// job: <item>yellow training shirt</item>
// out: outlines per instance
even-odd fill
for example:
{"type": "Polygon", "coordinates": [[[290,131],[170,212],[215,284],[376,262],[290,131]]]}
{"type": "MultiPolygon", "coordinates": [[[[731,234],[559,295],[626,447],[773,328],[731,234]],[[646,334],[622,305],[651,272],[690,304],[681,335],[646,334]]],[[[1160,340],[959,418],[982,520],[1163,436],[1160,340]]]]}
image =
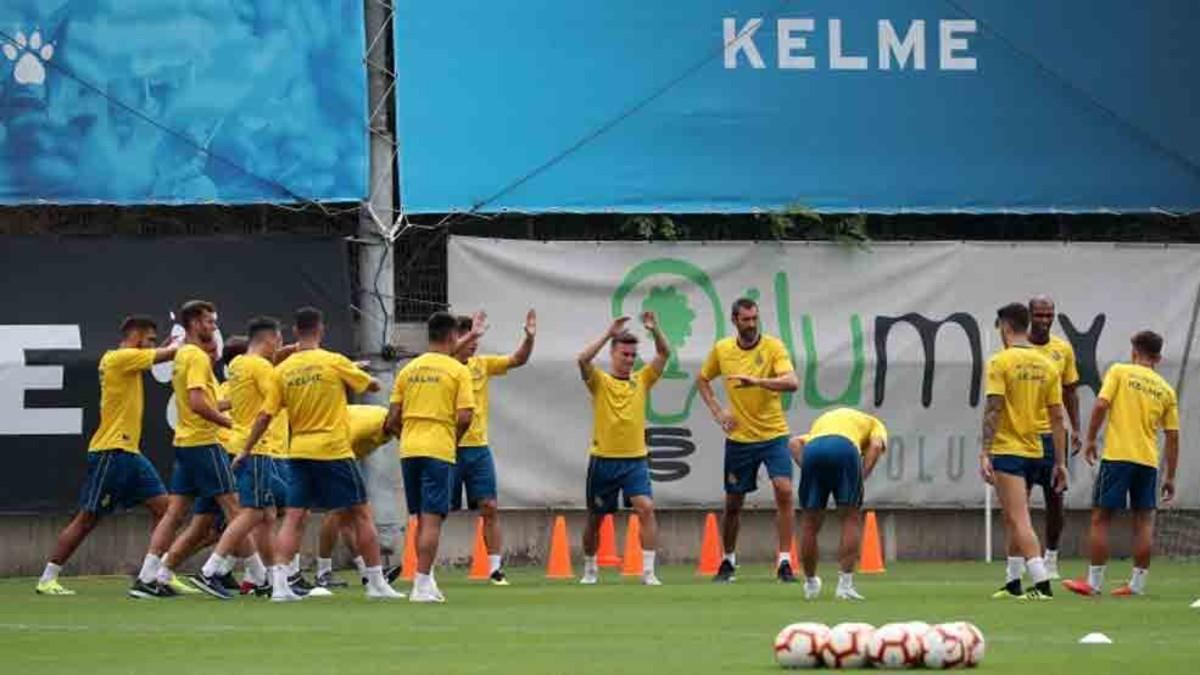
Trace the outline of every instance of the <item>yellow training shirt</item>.
{"type": "Polygon", "coordinates": [[[155,349],[119,348],[105,352],[98,365],[101,394],[99,425],[92,437],[88,447],[89,451],[110,450],[122,450],[135,453],[139,452],[144,404],[143,373],[154,365],[155,349]]]}
{"type": "Polygon", "coordinates": [[[1098,397],[1108,402],[1110,407],[1102,459],[1131,462],[1157,468],[1159,464],[1158,429],[1179,430],[1179,422],[1176,392],[1155,370],[1134,364],[1115,364],[1106,373],[1098,397]]]}
{"type": "Polygon", "coordinates": [[[837,435],[847,438],[861,451],[870,440],[879,440],[886,446],[888,435],[887,429],[878,418],[855,409],[842,407],[826,412],[814,420],[806,437],[809,440],[822,436],[837,435]]]}
{"type": "Polygon", "coordinates": [[[737,387],[729,378],[733,375],[744,375],[763,378],[773,378],[795,370],[784,345],[779,339],[764,334],[753,348],[745,349],[739,346],[736,337],[725,338],[716,343],[703,364],[701,377],[708,381],[722,375],[725,379],[725,390],[737,425],[728,437],[733,441],[747,443],[766,441],[789,434],[788,424],[781,405],[781,393],[758,387],[737,387]]]}
{"type": "Polygon", "coordinates": [[[511,366],[511,358],[507,356],[496,356],[488,355],[471,357],[466,364],[471,376],[475,407],[471,426],[459,442],[459,447],[479,447],[488,445],[489,378],[495,376],[504,376],[511,366]]]}
{"type": "MultiPolygon", "coordinates": [[[[235,456],[239,451],[234,447],[234,430],[218,426],[216,431],[218,444],[228,453],[235,456]]],[[[217,392],[217,397],[218,403],[229,400],[229,382],[227,381],[218,383],[217,392]]]]}
{"type": "MultiPolygon", "coordinates": [[[[1055,366],[1060,377],[1061,385],[1065,387],[1077,384],[1079,379],[1075,356],[1072,346],[1069,342],[1051,334],[1049,340],[1045,345],[1032,345],[1032,347],[1050,359],[1055,366]]],[[[1048,414],[1044,414],[1039,417],[1039,431],[1044,434],[1052,432],[1048,414]]]]}
{"type": "Polygon", "coordinates": [[[172,385],[177,413],[177,419],[173,444],[178,447],[189,447],[218,444],[218,426],[204,419],[192,411],[188,403],[189,390],[200,389],[209,405],[216,411],[218,399],[218,382],[213,371],[211,358],[204,350],[193,344],[185,344],[175,353],[172,385]]]}
{"type": "Polygon", "coordinates": [[[336,460],[352,458],[347,407],[347,387],[357,394],[365,392],[372,378],[343,355],[317,348],[299,351],[275,368],[283,387],[282,405],[287,409],[290,434],[288,459],[336,460]]]}
{"type": "Polygon", "coordinates": [[[1039,423],[1042,415],[1046,415],[1049,406],[1062,404],[1062,388],[1057,369],[1052,361],[1035,349],[1023,345],[1005,349],[992,356],[987,365],[986,394],[1002,396],[1004,401],[991,449],[991,454],[1012,455],[1039,459],[1044,456],[1039,423]]]}
{"type": "Polygon", "coordinates": [[[228,399],[232,405],[230,412],[234,427],[230,434],[231,452],[239,455],[244,449],[254,424],[261,412],[273,416],[267,429],[252,450],[252,454],[279,457],[286,457],[288,428],[286,417],[279,414],[282,404],[282,383],[273,364],[262,356],[251,354],[244,354],[235,358],[229,365],[227,383],[228,399]]]}
{"type": "Polygon", "coordinates": [[[645,410],[648,391],[660,379],[661,373],[649,365],[631,373],[630,379],[620,379],[593,366],[586,384],[593,397],[593,432],[590,454],[597,457],[627,459],[646,457],[648,453],[645,442],[645,410]]]}
{"type": "Polygon", "coordinates": [[[361,459],[383,445],[388,441],[388,434],[384,431],[383,427],[388,411],[385,407],[374,405],[349,405],[348,409],[352,450],[356,458],[361,459]]]}
{"type": "Polygon", "coordinates": [[[422,355],[408,363],[396,376],[391,402],[402,407],[402,430],[400,442],[400,457],[430,457],[453,463],[456,459],[457,439],[457,410],[475,409],[471,374],[467,367],[455,359],[445,354],[431,352],[422,355]]]}

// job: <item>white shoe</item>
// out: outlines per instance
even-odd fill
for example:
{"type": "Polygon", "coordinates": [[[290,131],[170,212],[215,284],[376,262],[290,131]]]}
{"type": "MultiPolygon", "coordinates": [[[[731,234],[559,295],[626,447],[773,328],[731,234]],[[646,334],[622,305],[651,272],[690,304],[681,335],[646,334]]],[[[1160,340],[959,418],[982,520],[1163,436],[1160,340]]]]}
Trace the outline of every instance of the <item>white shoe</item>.
{"type": "Polygon", "coordinates": [[[301,601],[305,598],[294,593],[287,592],[289,593],[272,594],[270,598],[270,602],[294,602],[301,601]]]}
{"type": "Polygon", "coordinates": [[[397,591],[389,585],[384,584],[380,587],[376,588],[369,586],[366,591],[366,597],[370,599],[383,599],[387,600],[394,599],[402,599],[406,597],[405,594],[397,591]]]}
{"type": "Polygon", "coordinates": [[[1046,562],[1046,569],[1049,576],[1048,578],[1052,580],[1060,580],[1061,578],[1057,565],[1057,563],[1046,562]]]}
{"type": "Polygon", "coordinates": [[[806,600],[816,599],[820,594],[822,587],[822,583],[820,577],[814,577],[811,582],[806,579],[804,583],[804,595],[806,600]]]}
{"type": "Polygon", "coordinates": [[[580,585],[596,585],[598,582],[598,573],[594,571],[586,571],[579,581],[580,585]]]}
{"type": "Polygon", "coordinates": [[[865,600],[865,597],[858,593],[854,587],[850,586],[851,587],[840,587],[836,590],[835,597],[840,600],[849,600],[860,601],[865,600]]]}
{"type": "Polygon", "coordinates": [[[641,577],[641,584],[647,586],[660,586],[664,584],[657,578],[654,572],[645,572],[641,577]]]}
{"type": "Polygon", "coordinates": [[[445,599],[437,589],[428,589],[416,590],[415,588],[409,596],[410,602],[417,603],[444,603],[445,599]]]}

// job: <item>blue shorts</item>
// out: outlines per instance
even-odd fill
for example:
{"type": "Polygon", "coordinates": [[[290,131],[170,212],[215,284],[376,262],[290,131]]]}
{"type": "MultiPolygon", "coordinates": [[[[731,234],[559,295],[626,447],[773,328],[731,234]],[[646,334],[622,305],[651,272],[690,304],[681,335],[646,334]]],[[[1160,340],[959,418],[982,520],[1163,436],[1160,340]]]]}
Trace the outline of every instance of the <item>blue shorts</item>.
{"type": "Polygon", "coordinates": [[[223,510],[214,497],[203,497],[195,500],[193,504],[193,515],[198,516],[202,515],[215,516],[212,528],[221,533],[225,528],[227,523],[223,510]]]}
{"type": "Polygon", "coordinates": [[[1044,468],[1044,459],[1040,457],[1027,457],[1003,454],[995,454],[990,457],[994,471],[1021,477],[1028,487],[1033,485],[1044,468]]]}
{"type": "Polygon", "coordinates": [[[286,487],[279,476],[275,459],[265,455],[249,455],[237,468],[235,472],[238,483],[238,494],[240,506],[253,509],[282,508],[286,502],[286,487]],[[283,501],[278,500],[282,497],[283,501]]]}
{"type": "Polygon", "coordinates": [[[493,456],[488,446],[458,447],[456,462],[453,466],[453,476],[451,490],[451,510],[459,510],[463,508],[463,494],[465,490],[466,504],[468,509],[478,509],[480,501],[497,498],[497,482],[493,456]]]}
{"type": "Polygon", "coordinates": [[[431,514],[444,516],[448,514],[451,500],[450,496],[455,477],[455,468],[453,463],[431,457],[420,456],[401,458],[401,466],[407,509],[410,515],[431,514]]]}
{"type": "Polygon", "coordinates": [[[231,460],[227,452],[217,444],[175,448],[175,459],[170,482],[170,494],[184,495],[199,499],[234,492],[237,486],[230,467],[231,460]]]}
{"type": "Polygon", "coordinates": [[[1053,485],[1054,451],[1053,434],[1042,434],[1041,439],[1043,450],[1043,457],[1040,462],[1032,461],[1026,477],[1027,487],[1038,485],[1046,489],[1051,489],[1053,485]]]}
{"type": "Polygon", "coordinates": [[[336,510],[366,503],[367,499],[365,484],[356,461],[350,458],[333,460],[295,459],[281,460],[287,461],[290,481],[287,486],[286,504],[288,508],[336,510]]]}
{"type": "Polygon", "coordinates": [[[838,507],[861,507],[863,499],[862,463],[859,448],[848,438],[838,435],[818,436],[805,444],[800,477],[799,504],[802,509],[826,509],[831,495],[838,507]]]}
{"type": "Polygon", "coordinates": [[[98,514],[107,514],[118,508],[129,508],[166,494],[166,489],[155,468],[144,455],[120,450],[99,450],[88,453],[88,471],[79,499],[79,511],[98,514]]]}
{"type": "Polygon", "coordinates": [[[589,461],[586,494],[589,511],[594,514],[602,514],[615,513],[619,507],[619,497],[623,494],[625,507],[630,507],[631,499],[638,496],[652,497],[652,491],[648,458],[609,458],[592,456],[589,461]]]}
{"type": "Polygon", "coordinates": [[[772,479],[784,477],[792,480],[792,460],[787,444],[789,438],[785,435],[766,441],[750,443],[743,443],[727,439],[725,443],[724,470],[725,492],[729,494],[743,494],[757,491],[757,476],[760,465],[766,465],[768,476],[772,479]]]}
{"type": "Polygon", "coordinates": [[[1101,460],[1099,473],[1094,487],[1093,506],[1097,508],[1116,509],[1151,510],[1157,507],[1158,472],[1156,468],[1132,462],[1105,460],[1101,460]]]}

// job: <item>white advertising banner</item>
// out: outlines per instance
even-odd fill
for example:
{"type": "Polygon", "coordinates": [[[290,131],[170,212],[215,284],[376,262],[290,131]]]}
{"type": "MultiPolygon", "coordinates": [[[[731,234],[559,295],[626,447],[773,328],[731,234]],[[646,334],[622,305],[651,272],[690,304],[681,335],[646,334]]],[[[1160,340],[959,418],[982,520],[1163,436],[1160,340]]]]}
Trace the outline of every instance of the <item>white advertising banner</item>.
{"type": "MultiPolygon", "coordinates": [[[[655,310],[674,351],[663,378],[653,389],[647,408],[647,433],[656,502],[663,507],[718,506],[723,498],[723,436],[696,392],[696,376],[713,342],[734,333],[729,317],[732,301],[746,295],[759,302],[765,332],[782,338],[793,358],[801,389],[783,400],[793,433],[803,432],[822,409],[854,405],[882,418],[892,434],[889,450],[866,485],[868,503],[877,506],[950,507],[981,505],[985,492],[978,470],[985,361],[1001,344],[993,323],[997,307],[1044,293],[1056,299],[1059,315],[1053,331],[1073,343],[1080,373],[1080,409],[1084,429],[1106,367],[1129,358],[1129,337],[1138,330],[1154,329],[1167,340],[1161,373],[1181,390],[1182,448],[1177,497],[1182,506],[1200,507],[1200,460],[1192,450],[1200,417],[1188,413],[1189,394],[1200,374],[1192,348],[1200,283],[1200,247],[933,242],[875,244],[865,251],[833,244],[724,242],[720,243],[541,242],[455,237],[449,243],[449,298],[456,313],[487,310],[491,326],[480,353],[508,353],[518,344],[526,310],[538,309],[538,341],[531,363],[491,383],[490,440],[496,459],[502,504],[509,507],[582,506],[591,421],[590,401],[575,364],[576,354],[616,317],[655,310]]],[[[1089,506],[1093,473],[1080,456],[1072,459],[1068,505],[1089,506]]],[[[760,488],[752,503],[769,504],[771,491],[760,488]]],[[[643,340],[642,357],[651,357],[652,342],[643,340]]],[[[605,349],[596,364],[608,367],[605,349]]]]}

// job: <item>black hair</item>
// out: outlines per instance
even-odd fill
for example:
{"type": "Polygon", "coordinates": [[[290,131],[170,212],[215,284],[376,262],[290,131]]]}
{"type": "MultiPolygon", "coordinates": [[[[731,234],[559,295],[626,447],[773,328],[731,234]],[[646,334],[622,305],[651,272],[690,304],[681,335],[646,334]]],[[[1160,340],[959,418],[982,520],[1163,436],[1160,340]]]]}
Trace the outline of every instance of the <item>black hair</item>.
{"type": "Polygon", "coordinates": [[[456,329],[461,333],[466,333],[472,330],[474,326],[474,320],[471,316],[461,315],[456,318],[456,329]]]}
{"type": "Polygon", "coordinates": [[[255,341],[262,333],[278,333],[280,330],[280,323],[277,319],[267,316],[258,316],[253,318],[248,322],[247,329],[247,337],[248,341],[255,341]]]}
{"type": "Polygon", "coordinates": [[[734,301],[731,308],[731,317],[736,319],[739,311],[746,310],[757,309],[758,305],[756,301],[747,297],[740,297],[734,301]]]}
{"type": "Polygon", "coordinates": [[[213,303],[203,300],[189,300],[183,304],[180,310],[179,319],[185,329],[190,328],[193,321],[199,319],[206,313],[216,313],[216,308],[213,303]]]}
{"type": "Polygon", "coordinates": [[[318,308],[307,306],[296,310],[294,316],[294,328],[297,334],[302,335],[312,335],[323,322],[323,314],[318,308]]]}
{"type": "Polygon", "coordinates": [[[1163,337],[1155,332],[1148,330],[1143,330],[1134,335],[1131,341],[1133,348],[1139,353],[1147,357],[1155,359],[1160,358],[1164,342],[1163,337]]]}
{"type": "Polygon", "coordinates": [[[1006,325],[1012,330],[1016,332],[1021,333],[1028,331],[1030,323],[1030,313],[1029,309],[1026,305],[1019,303],[1010,303],[997,310],[997,314],[996,323],[997,327],[1002,323],[1006,325]]]}
{"type": "Polygon", "coordinates": [[[447,312],[439,311],[431,315],[427,322],[428,340],[432,343],[444,343],[453,337],[453,333],[457,330],[458,320],[455,316],[447,312]]]}
{"type": "Polygon", "coordinates": [[[127,337],[132,332],[138,330],[153,330],[157,333],[157,325],[154,319],[146,315],[129,315],[124,318],[120,325],[120,332],[123,337],[127,337]]]}

